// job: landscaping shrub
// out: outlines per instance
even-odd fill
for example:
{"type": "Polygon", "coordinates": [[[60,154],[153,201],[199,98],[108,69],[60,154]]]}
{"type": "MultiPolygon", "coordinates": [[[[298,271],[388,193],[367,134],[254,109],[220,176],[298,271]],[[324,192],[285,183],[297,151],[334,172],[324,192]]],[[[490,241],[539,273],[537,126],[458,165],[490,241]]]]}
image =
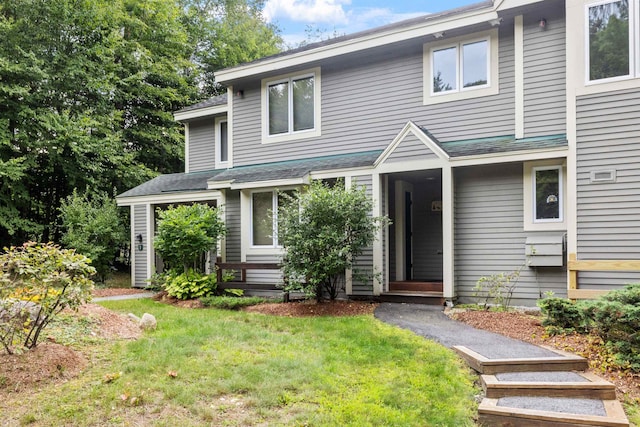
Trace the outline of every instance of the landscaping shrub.
{"type": "Polygon", "coordinates": [[[614,353],[619,364],[640,373],[640,284],[632,284],[623,289],[610,292],[595,301],[583,301],[576,303],[564,299],[554,298],[545,299],[538,302],[546,318],[543,323],[547,327],[574,330],[582,333],[593,331],[602,338],[609,350],[614,353]]]}
{"type": "Polygon", "coordinates": [[[211,296],[200,298],[200,300],[205,307],[212,307],[220,309],[237,310],[241,308],[260,304],[266,301],[264,298],[256,297],[221,296],[211,296]]]}
{"type": "Polygon", "coordinates": [[[64,249],[51,243],[44,244],[29,242],[19,247],[11,247],[0,255],[0,341],[5,351],[10,354],[21,347],[32,348],[36,346],[43,329],[65,308],[76,308],[90,298],[93,287],[93,283],[90,277],[95,274],[95,270],[90,264],[90,260],[72,250],[64,249]]]}
{"type": "Polygon", "coordinates": [[[198,298],[213,295],[217,289],[217,280],[215,275],[205,275],[197,272],[190,268],[187,272],[176,275],[169,275],[164,287],[168,295],[183,300],[198,298]]]}
{"type": "Polygon", "coordinates": [[[585,333],[589,331],[591,322],[590,313],[591,302],[574,302],[570,300],[562,298],[546,298],[538,301],[538,305],[541,309],[542,313],[546,316],[542,323],[546,327],[557,328],[558,332],[569,331],[576,331],[581,333],[585,333]]]}
{"type": "Polygon", "coordinates": [[[499,306],[504,310],[507,310],[511,303],[511,300],[524,265],[517,270],[508,273],[502,272],[488,276],[484,276],[479,279],[473,289],[474,291],[473,296],[478,300],[478,304],[488,310],[490,301],[499,306]]]}

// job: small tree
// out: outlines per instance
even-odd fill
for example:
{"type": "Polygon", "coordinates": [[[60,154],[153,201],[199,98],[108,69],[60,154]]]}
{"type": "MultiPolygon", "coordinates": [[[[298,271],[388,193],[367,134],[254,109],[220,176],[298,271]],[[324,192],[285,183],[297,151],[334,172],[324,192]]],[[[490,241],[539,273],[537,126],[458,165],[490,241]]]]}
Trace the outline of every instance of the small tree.
{"type": "Polygon", "coordinates": [[[176,272],[180,270],[185,274],[191,269],[201,273],[204,272],[204,267],[200,261],[207,251],[215,251],[218,241],[226,232],[224,223],[220,217],[219,210],[202,204],[172,206],[165,210],[158,210],[159,219],[157,228],[158,232],[154,240],[154,246],[156,250],[169,265],[172,270],[176,272]]]}
{"type": "Polygon", "coordinates": [[[32,348],[37,345],[41,332],[59,312],[66,308],[76,308],[90,298],[94,283],[90,279],[96,270],[89,265],[91,260],[73,250],[63,249],[51,243],[45,244],[29,242],[19,247],[11,247],[0,255],[0,341],[6,352],[12,354],[17,346],[32,348]]]}
{"type": "Polygon", "coordinates": [[[125,245],[128,239],[127,229],[121,217],[117,206],[113,198],[103,193],[92,194],[87,191],[84,195],[80,195],[74,190],[73,194],[63,200],[60,210],[63,231],[62,242],[65,246],[72,248],[91,259],[92,265],[96,270],[96,278],[98,282],[104,282],[110,272],[111,265],[117,256],[119,249],[125,245]]]}
{"type": "Polygon", "coordinates": [[[284,274],[287,280],[286,287],[290,290],[301,290],[321,301],[323,291],[326,291],[332,300],[338,296],[340,279],[344,276],[345,269],[352,268],[352,261],[373,243],[376,231],[387,219],[383,217],[371,217],[373,203],[366,194],[364,188],[358,188],[355,184],[348,190],[340,180],[333,187],[316,180],[309,187],[297,191],[294,196],[284,195],[285,201],[278,212],[278,240],[285,250],[282,261],[284,274]]]}

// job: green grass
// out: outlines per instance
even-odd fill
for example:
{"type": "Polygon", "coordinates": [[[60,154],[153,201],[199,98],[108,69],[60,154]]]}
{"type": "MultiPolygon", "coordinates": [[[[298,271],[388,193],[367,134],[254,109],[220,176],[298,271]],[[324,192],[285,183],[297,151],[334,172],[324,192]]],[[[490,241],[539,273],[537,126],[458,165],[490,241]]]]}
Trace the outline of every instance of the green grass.
{"type": "Polygon", "coordinates": [[[244,307],[260,304],[266,301],[265,298],[255,297],[220,296],[201,297],[200,300],[205,307],[212,307],[220,309],[233,310],[237,310],[244,307]]]}
{"type": "Polygon", "coordinates": [[[94,364],[82,376],[56,388],[47,386],[25,401],[0,403],[0,413],[11,407],[8,419],[32,425],[197,425],[422,426],[472,426],[475,409],[473,376],[450,351],[410,333],[379,322],[371,316],[306,318],[287,318],[213,309],[193,310],[173,307],[149,300],[107,301],[103,306],[126,313],[153,313],[158,320],[158,329],[133,342],[117,342],[95,347],[92,354],[94,364]]]}

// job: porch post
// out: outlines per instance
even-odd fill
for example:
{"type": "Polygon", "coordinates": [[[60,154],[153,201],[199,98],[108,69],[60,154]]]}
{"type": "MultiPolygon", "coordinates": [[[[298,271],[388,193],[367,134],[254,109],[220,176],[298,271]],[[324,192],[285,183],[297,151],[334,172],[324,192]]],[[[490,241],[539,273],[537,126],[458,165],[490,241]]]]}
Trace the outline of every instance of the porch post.
{"type": "Polygon", "coordinates": [[[453,190],[454,186],[452,169],[450,165],[445,165],[442,169],[442,215],[443,237],[443,298],[450,301],[454,296],[454,224],[454,218],[453,214],[454,210],[453,202],[454,204],[453,190]]]}

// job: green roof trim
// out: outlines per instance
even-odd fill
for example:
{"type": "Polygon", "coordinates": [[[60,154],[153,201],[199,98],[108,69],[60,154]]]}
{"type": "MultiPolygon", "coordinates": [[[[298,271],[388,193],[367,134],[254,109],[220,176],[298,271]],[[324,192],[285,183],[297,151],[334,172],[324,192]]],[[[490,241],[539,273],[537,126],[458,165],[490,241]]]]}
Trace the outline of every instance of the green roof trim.
{"type": "Polygon", "coordinates": [[[436,141],[452,158],[459,157],[488,154],[504,153],[508,152],[536,150],[554,148],[562,148],[568,146],[566,134],[559,134],[555,135],[550,135],[530,137],[517,139],[514,135],[510,135],[442,142],[436,141]]]}

